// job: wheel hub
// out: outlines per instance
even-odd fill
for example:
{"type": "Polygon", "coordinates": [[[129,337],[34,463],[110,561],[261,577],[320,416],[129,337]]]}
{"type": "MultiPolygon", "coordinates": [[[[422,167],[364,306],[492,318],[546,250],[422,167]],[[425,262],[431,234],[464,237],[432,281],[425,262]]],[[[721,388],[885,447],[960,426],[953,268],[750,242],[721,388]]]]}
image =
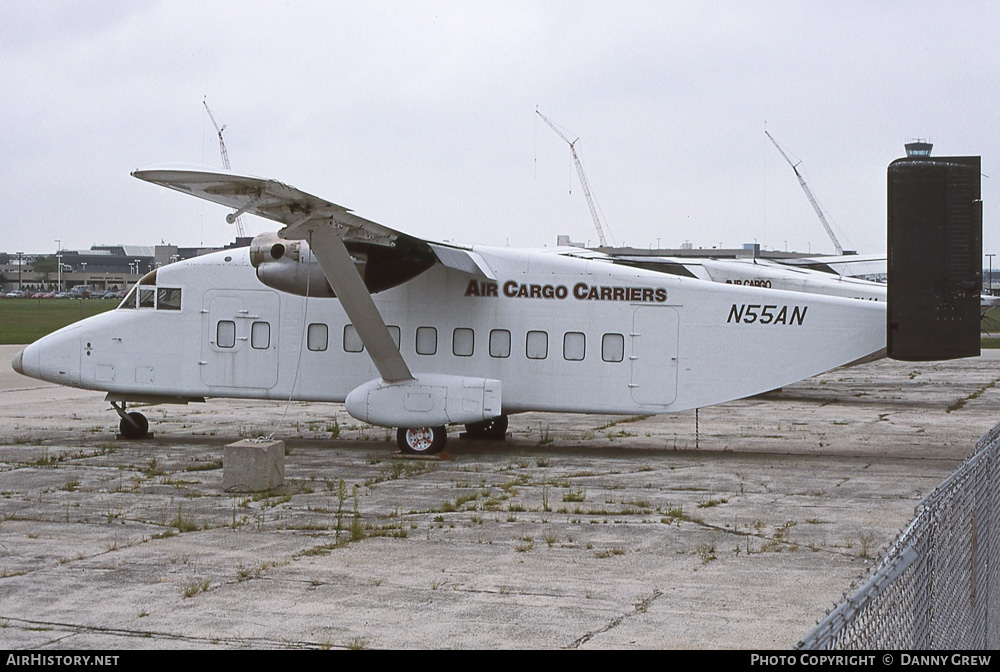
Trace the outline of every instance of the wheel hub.
{"type": "Polygon", "coordinates": [[[406,430],[406,442],[414,451],[425,451],[429,449],[433,442],[433,431],[429,428],[412,428],[406,430]]]}

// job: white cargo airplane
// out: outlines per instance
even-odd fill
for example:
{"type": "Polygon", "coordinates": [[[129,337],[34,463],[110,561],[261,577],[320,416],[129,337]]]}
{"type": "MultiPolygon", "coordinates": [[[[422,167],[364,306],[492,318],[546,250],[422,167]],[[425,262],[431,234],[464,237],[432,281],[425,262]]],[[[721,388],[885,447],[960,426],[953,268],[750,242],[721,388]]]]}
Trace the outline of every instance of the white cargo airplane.
{"type": "Polygon", "coordinates": [[[680,277],[669,272],[561,248],[534,250],[441,244],[422,240],[358,217],[346,209],[276,181],[205,168],[169,167],[135,171],[136,177],[237,209],[228,218],[248,212],[285,225],[278,233],[257,236],[250,248],[223,251],[165,266],[144,276],[116,310],[80,321],[28,345],[11,363],[20,374],[76,387],[103,391],[121,417],[120,432],[129,439],[146,435],[149,423],[140,413],[126,411],[126,403],[185,403],[215,397],[342,402],[351,416],[376,425],[398,428],[398,444],[404,452],[433,453],[442,450],[448,424],[465,424],[472,436],[499,437],[505,434],[508,414],[529,411],[623,414],[657,414],[707,406],[772,390],[845,364],[881,355],[886,345],[886,303],[680,277]]]}

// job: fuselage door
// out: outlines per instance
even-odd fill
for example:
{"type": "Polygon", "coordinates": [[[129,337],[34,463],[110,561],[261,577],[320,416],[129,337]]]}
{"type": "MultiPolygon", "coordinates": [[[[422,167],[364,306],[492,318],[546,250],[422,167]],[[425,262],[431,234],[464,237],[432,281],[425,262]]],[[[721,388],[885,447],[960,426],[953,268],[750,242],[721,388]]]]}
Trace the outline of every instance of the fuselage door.
{"type": "Polygon", "coordinates": [[[632,329],[630,363],[631,367],[630,388],[632,399],[637,403],[647,405],[669,405],[676,399],[677,390],[679,314],[673,307],[640,307],[635,310],[632,329]]]}
{"type": "Polygon", "coordinates": [[[201,379],[204,384],[215,387],[269,389],[277,383],[278,372],[279,298],[274,291],[259,291],[210,290],[205,294],[201,367],[201,379]]]}

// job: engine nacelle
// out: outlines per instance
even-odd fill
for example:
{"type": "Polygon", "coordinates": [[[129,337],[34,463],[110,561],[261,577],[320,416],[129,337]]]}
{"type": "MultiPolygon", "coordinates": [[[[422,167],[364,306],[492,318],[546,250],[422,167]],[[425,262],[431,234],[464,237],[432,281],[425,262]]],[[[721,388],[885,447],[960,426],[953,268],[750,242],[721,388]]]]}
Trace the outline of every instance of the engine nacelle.
{"type": "Polygon", "coordinates": [[[453,423],[472,423],[490,419],[501,415],[501,381],[497,380],[442,374],[415,374],[417,379],[398,383],[388,383],[379,379],[370,381],[349,392],[345,402],[346,409],[352,417],[378,426],[407,428],[438,426],[453,423]]]}
{"type": "Polygon", "coordinates": [[[260,281],[269,287],[297,295],[332,299],[335,295],[319,265],[314,258],[306,240],[282,240],[276,233],[263,233],[254,238],[250,247],[250,259],[260,281]]]}
{"type": "MultiPolygon", "coordinates": [[[[306,240],[284,240],[275,233],[264,233],[255,237],[251,244],[250,258],[260,280],[269,287],[302,296],[334,299],[335,295],[306,240]]],[[[436,263],[438,257],[429,249],[403,241],[387,246],[361,241],[347,241],[346,245],[355,266],[370,293],[376,293],[398,286],[425,271],[436,263]]]]}

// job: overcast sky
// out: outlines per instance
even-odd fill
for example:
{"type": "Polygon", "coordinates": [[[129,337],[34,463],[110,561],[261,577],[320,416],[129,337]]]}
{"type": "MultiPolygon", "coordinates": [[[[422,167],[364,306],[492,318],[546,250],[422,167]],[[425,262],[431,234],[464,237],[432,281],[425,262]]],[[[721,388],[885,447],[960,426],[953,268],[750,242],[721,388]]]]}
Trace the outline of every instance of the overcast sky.
{"type": "MultiPolygon", "coordinates": [[[[788,165],[764,136],[765,127],[793,156],[846,246],[867,254],[885,252],[886,167],[914,137],[932,140],[935,154],[983,156],[984,252],[999,252],[1000,178],[1000,49],[1000,2],[556,2],[406,2],[52,1],[1,0],[0,5],[0,251],[48,252],[107,244],[220,245],[232,240],[235,229],[223,221],[227,210],[129,177],[136,168],[176,162],[222,166],[217,137],[201,101],[206,100],[221,123],[233,170],[284,181],[385,225],[431,240],[518,246],[554,245],[559,233],[595,245],[598,239],[566,144],[535,115],[536,108],[573,134],[589,182],[615,242],[635,246],[734,246],[756,241],[768,248],[833,253],[831,244],[788,165]]],[[[244,217],[249,234],[276,229],[273,222],[244,217]]]]}

